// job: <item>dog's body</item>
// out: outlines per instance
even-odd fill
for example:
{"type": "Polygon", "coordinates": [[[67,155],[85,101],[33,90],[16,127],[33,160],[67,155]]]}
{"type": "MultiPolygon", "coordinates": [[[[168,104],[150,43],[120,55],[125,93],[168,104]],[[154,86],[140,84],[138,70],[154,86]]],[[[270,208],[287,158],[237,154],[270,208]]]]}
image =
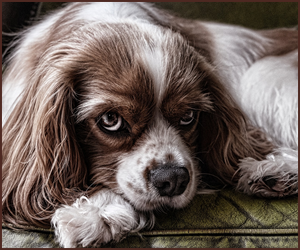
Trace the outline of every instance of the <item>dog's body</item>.
{"type": "Polygon", "coordinates": [[[204,186],[205,174],[215,176],[223,184],[233,185],[242,192],[269,197],[280,197],[298,193],[298,161],[298,90],[298,40],[297,31],[292,29],[281,29],[269,31],[256,31],[234,26],[180,19],[144,3],[74,3],[57,12],[24,33],[18,46],[8,64],[3,80],[3,199],[3,221],[22,227],[28,225],[49,227],[52,219],[60,244],[66,247],[95,245],[119,240],[129,232],[138,231],[154,224],[153,210],[167,206],[179,208],[188,204],[199,188],[204,186]]]}

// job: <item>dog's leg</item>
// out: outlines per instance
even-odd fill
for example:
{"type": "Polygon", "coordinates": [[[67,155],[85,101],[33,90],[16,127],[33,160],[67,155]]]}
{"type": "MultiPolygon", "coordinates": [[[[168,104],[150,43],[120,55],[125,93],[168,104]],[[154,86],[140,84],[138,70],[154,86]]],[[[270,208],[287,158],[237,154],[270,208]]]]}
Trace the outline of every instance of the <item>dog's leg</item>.
{"type": "Polygon", "coordinates": [[[253,194],[264,197],[282,197],[292,195],[298,193],[298,151],[285,148],[280,148],[267,156],[265,160],[259,161],[252,158],[248,158],[242,159],[239,168],[238,173],[240,177],[237,187],[238,190],[251,195],[253,194]]]}
{"type": "Polygon", "coordinates": [[[154,215],[151,213],[145,214],[137,211],[126,201],[120,196],[105,188],[88,199],[85,196],[78,199],[70,206],[64,205],[56,210],[52,219],[52,223],[54,226],[57,239],[62,247],[91,246],[96,246],[113,241],[119,241],[130,232],[136,232],[147,226],[152,226],[154,223],[154,215]]]}

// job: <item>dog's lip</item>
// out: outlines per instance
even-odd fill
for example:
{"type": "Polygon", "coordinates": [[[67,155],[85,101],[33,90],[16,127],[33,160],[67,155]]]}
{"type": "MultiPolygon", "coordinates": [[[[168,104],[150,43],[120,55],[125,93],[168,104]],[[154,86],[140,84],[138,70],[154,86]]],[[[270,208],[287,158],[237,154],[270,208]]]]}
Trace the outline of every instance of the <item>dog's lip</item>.
{"type": "Polygon", "coordinates": [[[143,200],[139,198],[140,202],[138,203],[134,202],[130,202],[137,210],[146,211],[159,210],[163,208],[175,208],[177,209],[182,208],[188,205],[194,196],[195,192],[189,197],[184,193],[183,194],[176,196],[170,197],[166,196],[157,198],[159,199],[153,200],[148,200],[148,199],[143,202],[143,200]]]}
{"type": "MultiPolygon", "coordinates": [[[[124,192],[120,190],[118,193],[128,202],[134,207],[138,210],[143,211],[150,211],[167,207],[174,208],[180,208],[184,207],[189,204],[189,203],[196,193],[196,188],[191,187],[196,180],[196,176],[192,177],[190,178],[195,180],[190,180],[187,188],[182,194],[170,197],[168,196],[159,196],[156,190],[155,192],[153,187],[147,190],[147,192],[142,194],[135,194],[138,196],[133,199],[124,192]]],[[[189,175],[191,172],[189,168],[189,175]]]]}
{"type": "Polygon", "coordinates": [[[122,196],[124,200],[125,200],[138,210],[148,212],[146,211],[151,211],[162,208],[163,207],[172,207],[172,200],[177,196],[171,197],[161,197],[157,200],[145,199],[144,201],[143,198],[141,198],[137,199],[140,201],[138,203],[134,201],[133,201],[129,198],[123,193],[122,196]]]}

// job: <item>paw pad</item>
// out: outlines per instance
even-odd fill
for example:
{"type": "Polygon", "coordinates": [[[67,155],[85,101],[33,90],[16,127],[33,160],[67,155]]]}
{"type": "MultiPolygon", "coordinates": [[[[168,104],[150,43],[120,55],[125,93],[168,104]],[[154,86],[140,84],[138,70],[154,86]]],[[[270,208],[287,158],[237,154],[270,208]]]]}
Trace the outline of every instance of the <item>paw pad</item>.
{"type": "Polygon", "coordinates": [[[273,188],[276,184],[278,180],[277,179],[272,177],[273,176],[266,176],[262,178],[262,180],[269,188],[273,188]]]}
{"type": "Polygon", "coordinates": [[[266,197],[283,197],[293,195],[298,193],[298,185],[297,176],[288,175],[284,175],[280,177],[280,178],[272,176],[264,176],[258,179],[249,181],[248,183],[250,187],[249,187],[252,193],[259,196],[266,197]]]}

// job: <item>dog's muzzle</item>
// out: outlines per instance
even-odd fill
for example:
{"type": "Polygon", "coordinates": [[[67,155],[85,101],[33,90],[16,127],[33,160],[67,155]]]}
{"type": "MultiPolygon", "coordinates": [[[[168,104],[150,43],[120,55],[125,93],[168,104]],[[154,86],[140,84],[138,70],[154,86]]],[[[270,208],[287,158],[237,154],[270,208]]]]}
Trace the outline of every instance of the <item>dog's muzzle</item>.
{"type": "Polygon", "coordinates": [[[149,177],[148,175],[149,180],[157,190],[161,197],[162,196],[167,196],[172,197],[177,195],[181,195],[186,189],[190,180],[190,178],[188,170],[183,166],[174,165],[170,164],[165,164],[167,165],[160,165],[156,167],[156,168],[149,171],[149,177]]]}

